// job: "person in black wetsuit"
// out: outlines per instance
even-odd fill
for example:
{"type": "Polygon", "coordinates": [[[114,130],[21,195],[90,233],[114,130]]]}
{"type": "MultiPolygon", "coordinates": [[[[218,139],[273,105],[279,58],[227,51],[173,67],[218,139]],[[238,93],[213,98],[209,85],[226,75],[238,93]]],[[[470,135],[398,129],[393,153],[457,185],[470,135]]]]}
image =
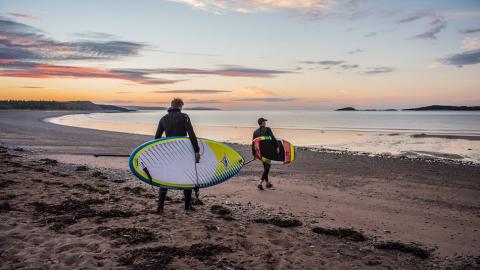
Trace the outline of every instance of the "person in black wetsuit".
{"type": "MultiPolygon", "coordinates": [[[[155,135],[155,139],[160,139],[165,131],[165,137],[178,136],[189,136],[192,145],[195,153],[195,161],[197,164],[200,160],[199,147],[198,142],[188,115],[181,112],[184,104],[181,98],[174,98],[171,102],[171,107],[167,110],[168,114],[162,117],[160,121],[155,135]]],[[[159,198],[158,202],[157,213],[162,214],[168,188],[160,188],[159,193],[159,198]]],[[[184,190],[185,204],[185,210],[195,210],[192,206],[192,189],[188,190],[184,190]]]]}
{"type": "MultiPolygon", "coordinates": [[[[272,148],[270,149],[265,149],[266,152],[274,153],[274,155],[278,155],[278,143],[272,131],[269,127],[266,127],[266,123],[267,119],[262,118],[258,118],[258,123],[260,127],[256,130],[254,131],[253,136],[253,140],[258,137],[265,136],[270,136],[272,139],[273,144],[270,144],[266,145],[266,148],[272,148]]],[[[258,186],[258,189],[263,190],[263,181],[267,182],[266,183],[266,187],[268,188],[272,188],[273,186],[269,180],[268,176],[271,165],[271,164],[262,161],[262,162],[264,169],[260,183],[258,186]]],[[[255,158],[255,150],[253,142],[252,145],[252,153],[255,158]]]]}

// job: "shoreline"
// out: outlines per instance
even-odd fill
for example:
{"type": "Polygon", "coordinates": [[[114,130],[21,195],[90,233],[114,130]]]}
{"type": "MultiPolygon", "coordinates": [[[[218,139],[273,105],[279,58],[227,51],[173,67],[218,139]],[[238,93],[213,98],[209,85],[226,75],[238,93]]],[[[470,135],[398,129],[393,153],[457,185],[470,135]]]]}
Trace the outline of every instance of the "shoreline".
{"type": "MultiPolygon", "coordinates": [[[[370,147],[365,148],[361,146],[360,142],[356,142],[351,145],[343,145],[339,142],[339,146],[335,146],[336,143],[326,143],[319,145],[304,143],[296,146],[302,148],[312,151],[348,152],[352,154],[370,155],[377,156],[392,156],[402,158],[416,158],[428,160],[434,159],[444,162],[451,162],[465,164],[480,164],[480,159],[478,156],[470,157],[471,152],[467,151],[459,152],[445,152],[433,150],[433,144],[431,150],[420,147],[417,151],[412,145],[409,146],[405,145],[405,150],[399,148],[389,150],[386,144],[377,149],[370,147]]],[[[275,128],[279,133],[289,137],[308,137],[309,132],[314,132],[329,133],[333,132],[339,136],[346,136],[340,134],[348,134],[354,137],[363,134],[368,134],[365,136],[385,136],[385,138],[399,136],[403,137],[400,140],[404,142],[409,138],[418,139],[431,138],[444,139],[449,141],[456,140],[479,141],[480,137],[475,135],[457,134],[450,133],[440,134],[433,132],[427,134],[423,133],[402,132],[396,129],[397,133],[390,131],[358,130],[354,129],[350,130],[335,129],[331,130],[321,129],[305,129],[281,128],[275,128]]],[[[235,130],[240,129],[243,134],[253,128],[247,127],[223,126],[205,125],[196,125],[195,128],[208,133],[203,136],[198,137],[209,137],[207,134],[218,132],[225,132],[229,134],[235,130]],[[212,128],[217,131],[204,131],[212,128]]],[[[42,119],[46,122],[64,126],[87,128],[85,123],[75,125],[54,120],[58,117],[42,119]]],[[[212,138],[227,144],[249,145],[244,142],[238,142],[238,139],[226,139],[212,138]]],[[[108,128],[95,126],[90,129],[102,131],[112,131],[114,126],[108,128]]],[[[126,134],[137,135],[146,135],[142,128],[138,133],[127,132],[126,130],[119,131],[126,134]]],[[[470,150],[477,147],[474,145],[467,147],[470,150]]],[[[334,135],[328,135],[327,140],[334,135]]],[[[380,139],[386,141],[391,139],[380,139]]],[[[228,137],[234,135],[224,135],[228,137]]]]}
{"type": "MultiPolygon", "coordinates": [[[[351,132],[374,133],[379,133],[386,136],[395,136],[400,134],[413,136],[413,138],[420,138],[424,136],[436,136],[437,138],[454,139],[476,140],[480,140],[480,133],[469,133],[450,131],[432,131],[416,129],[401,129],[361,128],[357,128],[323,127],[312,128],[302,127],[275,127],[275,129],[284,130],[325,131],[351,132]]],[[[258,127],[254,125],[248,126],[218,125],[198,125],[198,127],[227,128],[231,128],[248,129],[255,128],[258,127]]],[[[76,114],[84,114],[86,115],[94,113],[127,113],[150,112],[152,111],[137,111],[127,112],[113,111],[109,112],[99,111],[88,111],[83,113],[72,113],[71,115],[76,114]]],[[[52,119],[70,115],[68,114],[64,114],[52,118],[52,119]]],[[[55,123],[61,125],[76,127],[79,126],[55,123]]],[[[104,131],[111,131],[106,129],[97,129],[104,131]]],[[[131,134],[141,134],[139,133],[128,133],[131,134]]]]}
{"type": "MultiPolygon", "coordinates": [[[[350,228],[379,241],[399,241],[403,243],[416,242],[425,247],[434,249],[432,257],[414,267],[422,268],[436,260],[445,262],[456,256],[480,256],[480,236],[478,232],[480,225],[480,166],[422,160],[348,154],[336,152],[316,152],[299,149],[298,159],[293,164],[273,167],[271,176],[275,189],[262,192],[255,189],[261,173],[261,164],[254,163],[243,168],[239,174],[223,184],[201,190],[208,206],[201,206],[192,220],[183,218],[183,214],[172,201],[166,205],[167,216],[161,220],[171,225],[188,220],[187,228],[199,227],[195,220],[209,214],[209,207],[214,204],[230,207],[234,217],[242,224],[232,225],[226,221],[213,225],[221,228],[219,232],[236,231],[235,226],[247,226],[256,232],[250,231],[257,239],[246,236],[250,245],[262,245],[264,252],[270,252],[277,260],[286,264],[285,258],[291,259],[296,256],[304,261],[296,261],[306,269],[318,269],[318,264],[305,265],[309,260],[304,253],[318,254],[320,246],[336,248],[359,258],[365,255],[363,250],[372,250],[371,244],[352,247],[351,251],[342,250],[349,242],[330,237],[312,240],[304,238],[312,233],[302,230],[316,226],[327,228],[350,228]],[[263,209],[263,217],[278,215],[285,217],[292,215],[304,223],[303,229],[280,229],[279,238],[287,238],[298,251],[297,255],[280,254],[279,239],[270,239],[268,231],[279,229],[271,225],[253,225],[241,213],[250,213],[255,209],[263,209]]],[[[117,184],[129,189],[139,188],[150,190],[149,186],[134,178],[129,171],[126,158],[95,158],[89,154],[97,152],[125,153],[153,137],[71,127],[42,122],[43,118],[63,112],[0,112],[0,144],[9,148],[9,153],[21,155],[17,162],[21,167],[16,167],[5,161],[2,171],[11,172],[3,181],[11,180],[21,183],[20,179],[40,179],[42,183],[31,184],[25,180],[25,189],[18,189],[22,184],[16,184],[3,190],[2,196],[6,196],[12,192],[21,196],[33,186],[32,192],[44,190],[57,195],[49,195],[39,192],[34,196],[42,196],[44,202],[50,205],[57,205],[71,196],[94,196],[98,193],[85,190],[79,193],[73,186],[87,183],[97,189],[105,189],[104,184],[117,194],[117,184]],[[57,166],[34,165],[44,158],[59,161],[57,166]],[[90,176],[97,170],[110,179],[98,181],[96,177],[90,176]],[[71,183],[57,190],[55,186],[42,182],[71,183]],[[81,166],[87,166],[88,174],[74,171],[81,166]],[[43,166],[50,172],[35,172],[43,166]],[[24,149],[16,154],[15,148],[24,149]],[[63,177],[59,174],[72,175],[63,177]],[[120,184],[116,180],[125,181],[120,184]]],[[[133,208],[154,208],[155,193],[131,196],[118,191],[118,203],[127,210],[130,200],[133,208]]],[[[374,249],[378,268],[399,266],[397,259],[408,260],[415,258],[397,251],[377,253],[374,249]]],[[[180,239],[167,241],[175,246],[184,241],[196,243],[204,240],[198,235],[180,239]]],[[[244,238],[239,236],[218,234],[221,243],[231,244],[244,238]]],[[[229,144],[244,156],[251,155],[248,145],[229,144]]],[[[139,226],[138,218],[132,217],[122,221],[123,227],[139,226]]],[[[32,198],[19,198],[19,202],[11,198],[10,206],[19,203],[19,207],[32,202],[32,198]]],[[[158,222],[158,217],[141,210],[149,225],[158,222]]],[[[66,226],[67,233],[83,228],[82,224],[66,226]]],[[[335,258],[335,250],[326,249],[323,258],[335,258]]],[[[0,237],[9,237],[9,230],[0,228],[0,237]]],[[[180,192],[170,192],[171,197],[180,198],[180,192]]],[[[59,232],[58,237],[65,238],[68,234],[59,232]]],[[[2,218],[15,218],[4,214],[2,218]]],[[[97,238],[90,232],[86,236],[97,238]]],[[[342,268],[338,264],[330,269],[342,268]]],[[[362,261],[360,269],[368,262],[362,261]]],[[[99,226],[88,222],[88,226],[99,226]]],[[[334,261],[326,259],[327,264],[334,261]]]]}

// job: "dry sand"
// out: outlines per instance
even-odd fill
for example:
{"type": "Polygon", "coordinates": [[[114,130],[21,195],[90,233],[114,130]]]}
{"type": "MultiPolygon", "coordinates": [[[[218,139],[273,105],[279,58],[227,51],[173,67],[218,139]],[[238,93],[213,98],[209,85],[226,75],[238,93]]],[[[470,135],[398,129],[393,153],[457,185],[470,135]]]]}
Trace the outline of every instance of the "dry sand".
{"type": "MultiPolygon", "coordinates": [[[[40,121],[65,112],[2,111],[0,115],[0,241],[0,268],[57,269],[69,268],[196,269],[480,269],[480,168],[476,166],[430,160],[359,156],[346,153],[299,151],[297,160],[292,165],[273,167],[271,176],[275,189],[259,191],[255,188],[261,171],[260,163],[246,166],[240,174],[223,184],[202,190],[203,205],[196,205],[197,211],[190,214],[184,213],[181,192],[170,192],[163,217],[153,213],[156,193],[129,173],[126,158],[93,158],[92,153],[124,154],[151,137],[60,126],[40,121]]],[[[245,156],[249,158],[249,146],[232,145],[245,156]]]]}

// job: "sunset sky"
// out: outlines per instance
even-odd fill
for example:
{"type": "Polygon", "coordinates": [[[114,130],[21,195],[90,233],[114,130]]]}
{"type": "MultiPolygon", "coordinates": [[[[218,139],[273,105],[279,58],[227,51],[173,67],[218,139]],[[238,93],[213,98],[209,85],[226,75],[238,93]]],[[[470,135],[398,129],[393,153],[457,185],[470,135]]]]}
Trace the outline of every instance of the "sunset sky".
{"type": "Polygon", "coordinates": [[[422,0],[400,1],[348,0],[174,0],[170,1],[152,0],[84,0],[80,1],[52,0],[0,0],[0,99],[57,100],[90,100],[97,103],[123,105],[166,106],[172,97],[183,97],[187,107],[204,106],[232,109],[326,109],[348,106],[363,108],[401,108],[435,104],[458,105],[480,105],[480,0],[422,0]]]}

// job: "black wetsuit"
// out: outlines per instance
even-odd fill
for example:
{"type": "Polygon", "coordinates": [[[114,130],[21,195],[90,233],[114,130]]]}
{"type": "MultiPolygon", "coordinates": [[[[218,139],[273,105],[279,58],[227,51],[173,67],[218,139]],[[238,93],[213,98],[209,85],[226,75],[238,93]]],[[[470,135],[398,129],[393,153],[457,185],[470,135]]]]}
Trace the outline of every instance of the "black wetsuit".
{"type": "MultiPolygon", "coordinates": [[[[155,139],[161,138],[164,132],[165,132],[166,137],[179,136],[189,136],[191,142],[195,152],[198,153],[199,151],[199,147],[198,142],[188,115],[184,113],[181,113],[180,109],[172,107],[168,109],[168,114],[162,117],[159,122],[155,136],[155,139]]],[[[164,205],[166,196],[168,189],[164,188],[160,188],[159,193],[158,210],[161,211],[164,205]]],[[[185,209],[191,209],[191,204],[192,190],[184,190],[185,204],[185,209]]]]}
{"type": "MultiPolygon", "coordinates": [[[[267,149],[265,149],[266,152],[275,153],[277,153],[278,144],[277,140],[273,134],[272,130],[270,128],[261,126],[261,127],[254,131],[253,136],[253,140],[258,137],[265,136],[269,136],[273,139],[272,140],[273,143],[266,145],[267,149]]],[[[268,163],[262,161],[264,169],[261,180],[265,180],[267,182],[269,181],[268,177],[270,168],[272,166],[268,163]]],[[[255,149],[253,143],[252,144],[252,154],[255,155],[255,149]]]]}

